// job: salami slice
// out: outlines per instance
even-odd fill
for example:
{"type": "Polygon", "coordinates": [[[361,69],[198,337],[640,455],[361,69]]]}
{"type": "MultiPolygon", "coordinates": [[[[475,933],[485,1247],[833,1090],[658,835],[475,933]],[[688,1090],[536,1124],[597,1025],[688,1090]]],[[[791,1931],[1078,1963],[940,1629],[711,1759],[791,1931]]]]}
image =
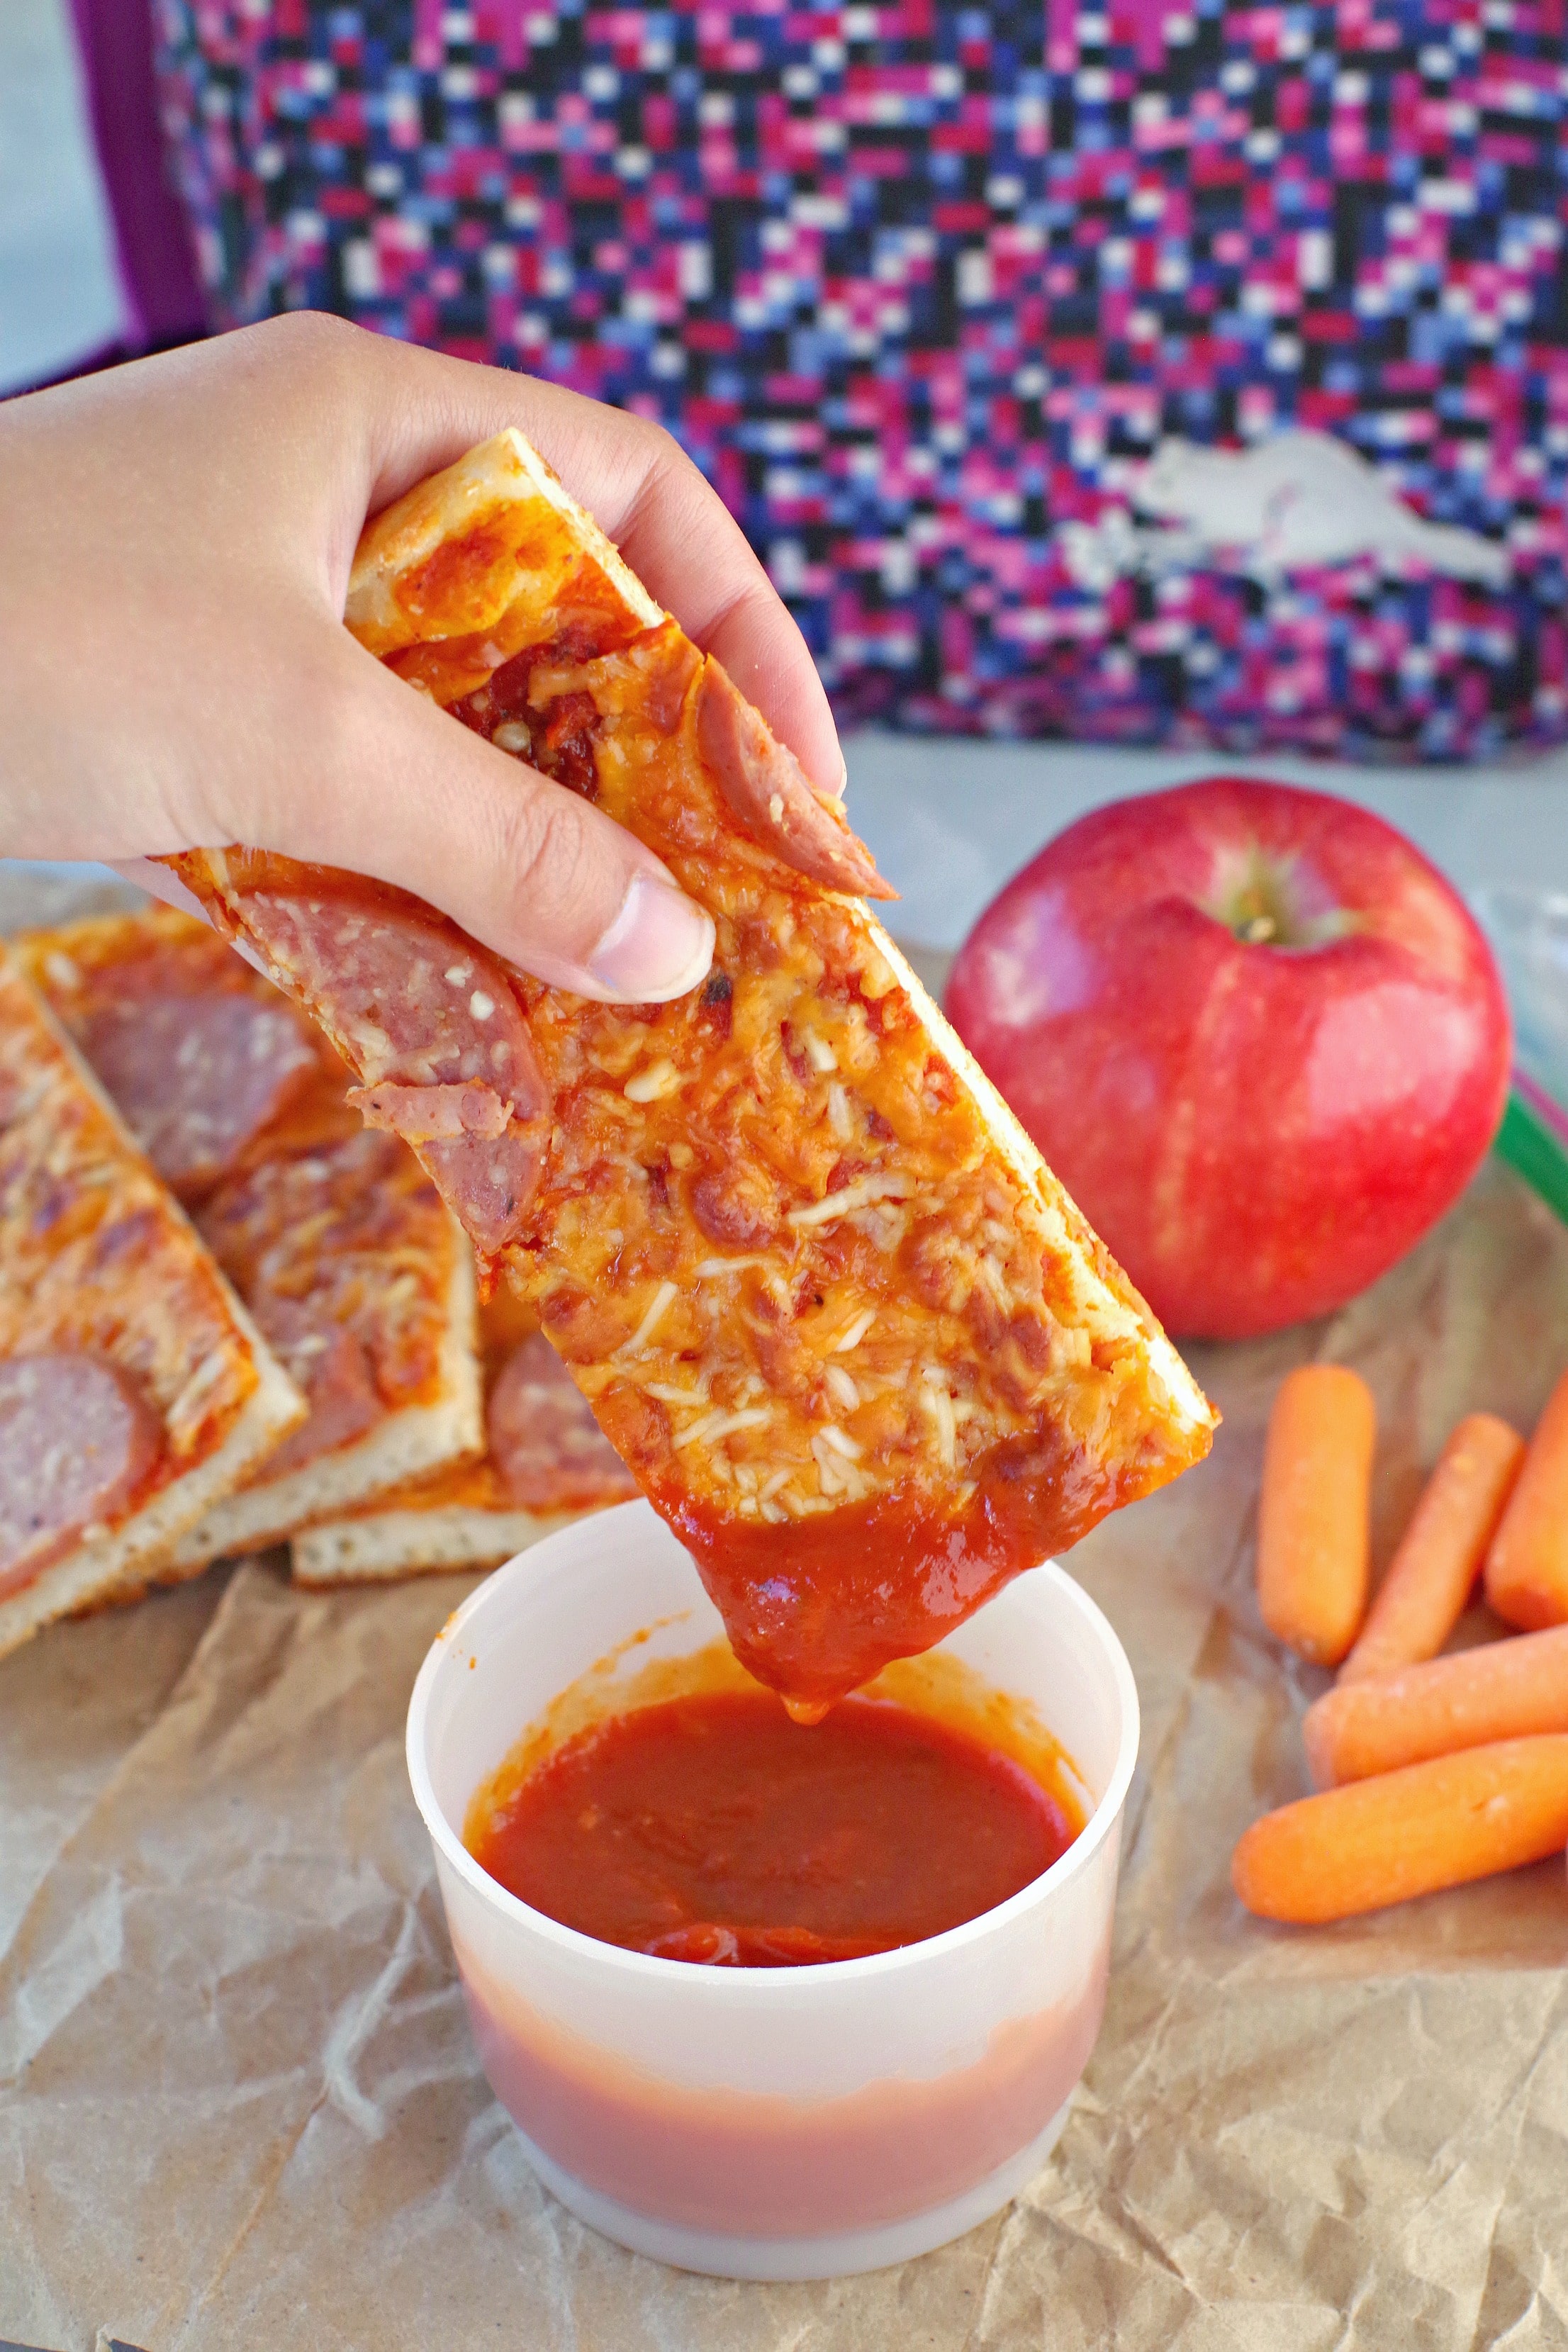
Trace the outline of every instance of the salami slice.
{"type": "Polygon", "coordinates": [[[283,1001],[273,1006],[243,992],[142,996],[100,1009],[87,1023],[82,1043],[88,1058],[160,1174],[183,1199],[200,1197],[233,1168],[250,1141],[278,1116],[304,1073],[315,1067],[316,1053],[295,1013],[283,1001]]]}
{"type": "Polygon", "coordinates": [[[217,1191],[197,1214],[198,1228],[245,1298],[268,1342],[309,1401],[310,1415],[268,1461],[267,1476],[272,1481],[365,1436],[386,1414],[424,1402],[447,1316],[420,1271],[448,1258],[455,1239],[432,1182],[399,1141],[386,1135],[361,1129],[321,1150],[262,1162],[217,1191]]]}
{"type": "Polygon", "coordinates": [[[524,1339],[509,1357],[497,1380],[489,1403],[489,1437],[491,1458],[510,1497],[519,1507],[544,1512],[584,1509],[636,1496],[636,1482],[601,1431],[586,1402],[547,1339],[536,1333],[524,1339]]]}
{"type": "Polygon", "coordinates": [[[307,1395],[310,1415],[269,1459],[268,1475],[281,1475],[362,1437],[384,1416],[385,1407],[377,1389],[371,1360],[361,1337],[352,1329],[311,1328],[313,1320],[308,1314],[289,1318],[262,1311],[259,1317],[264,1332],[307,1395]]]}
{"type": "Polygon", "coordinates": [[[775,739],[720,665],[709,657],[699,687],[698,733],[730,810],[753,839],[773,849],[802,873],[835,890],[880,899],[898,896],[878,873],[869,851],[847,827],[839,802],[830,802],[812,787],[794,754],[775,739]]]}
{"type": "Polygon", "coordinates": [[[390,911],[348,889],[303,898],[262,888],[245,894],[246,920],[270,957],[288,971],[309,1002],[331,1004],[333,1026],[351,1047],[366,1083],[363,1094],[377,1123],[406,1136],[480,1251],[494,1255],[515,1235],[532,1199],[543,1157],[549,1099],[521,1009],[500,961],[411,899],[390,911]],[[418,1097],[437,1088],[441,1096],[428,1117],[418,1097]],[[440,1132],[456,1105],[458,1133],[440,1132]]]}
{"type": "Polygon", "coordinates": [[[95,1523],[112,1521],[132,1499],[160,1455],[164,1433],[152,1407],[110,1362],[90,1354],[58,1351],[0,1360],[0,1599],[22,1589],[95,1523]]]}
{"type": "Polygon", "coordinates": [[[346,1099],[359,1110],[368,1127],[398,1133],[409,1144],[458,1139],[468,1134],[491,1141],[506,1132],[509,1121],[508,1106],[487,1086],[470,1084],[411,1087],[387,1081],[376,1087],[349,1088],[346,1099]]]}

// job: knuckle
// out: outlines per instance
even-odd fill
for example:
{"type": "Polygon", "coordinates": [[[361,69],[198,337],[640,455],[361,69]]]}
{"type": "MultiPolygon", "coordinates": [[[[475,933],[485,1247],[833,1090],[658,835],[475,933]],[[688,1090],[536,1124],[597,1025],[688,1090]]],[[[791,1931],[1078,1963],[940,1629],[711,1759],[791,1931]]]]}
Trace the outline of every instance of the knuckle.
{"type": "Polygon", "coordinates": [[[322,311],[303,310],[286,313],[262,322],[249,331],[259,341],[276,364],[289,369],[308,368],[313,371],[334,371],[358,366],[369,338],[362,328],[348,320],[322,311]]]}
{"type": "Polygon", "coordinates": [[[498,867],[512,887],[535,908],[565,914],[595,896],[600,864],[588,839],[583,805],[561,787],[542,778],[529,789],[521,790],[509,778],[509,789],[496,799],[494,816],[498,867]]]}
{"type": "Polygon", "coordinates": [[[680,511],[694,513],[717,498],[693,460],[666,427],[649,419],[638,418],[633,446],[641,483],[637,502],[639,509],[666,504],[679,507],[680,511]]]}
{"type": "Polygon", "coordinates": [[[698,470],[690,457],[669,430],[655,419],[638,418],[640,436],[647,452],[650,465],[662,470],[696,474],[698,470]]]}

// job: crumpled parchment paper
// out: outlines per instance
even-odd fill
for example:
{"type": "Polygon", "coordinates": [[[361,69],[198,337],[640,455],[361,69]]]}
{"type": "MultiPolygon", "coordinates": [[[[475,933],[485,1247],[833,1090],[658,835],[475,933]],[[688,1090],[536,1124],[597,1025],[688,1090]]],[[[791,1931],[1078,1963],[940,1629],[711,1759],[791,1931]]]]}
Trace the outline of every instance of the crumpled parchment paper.
{"type": "Polygon", "coordinates": [[[1107,1523],[1068,1560],[1127,1643],[1144,1708],[1142,1762],[1130,1812],[1109,2012],[1056,2157],[1007,2212],[940,2253],[872,2277],[770,2287],[694,2279],[623,2252],[569,2218],[534,2181],[475,2061],[402,1753],[403,1713],[422,1654],[471,1578],[338,1595],[298,1594],[270,1558],[89,1622],[58,1626],[0,1665],[0,2337],[76,2352],[114,2336],[155,2352],[365,2352],[514,2345],[531,2352],[965,2352],[1037,2346],[1057,2352],[1323,2352],[1568,2346],[1568,1888],[1561,1861],[1326,1931],[1279,1930],[1248,1919],[1228,1890],[1230,1847],[1249,1819],[1307,1789],[1298,1717],[1324,1678],[1284,1663],[1259,1624],[1250,1582],[1263,1420],[1279,1377],[1313,1354],[1355,1363],[1373,1384],[1382,1418],[1375,1517],[1381,1561],[1452,1422],[1483,1405],[1528,1428],[1568,1352],[1568,1235],[1508,1171],[1490,1163],[1444,1226],[1376,1289],[1332,1321],[1247,1346],[1191,1351],[1226,1418],[1211,1459],[1168,1493],[1107,1523]]]}

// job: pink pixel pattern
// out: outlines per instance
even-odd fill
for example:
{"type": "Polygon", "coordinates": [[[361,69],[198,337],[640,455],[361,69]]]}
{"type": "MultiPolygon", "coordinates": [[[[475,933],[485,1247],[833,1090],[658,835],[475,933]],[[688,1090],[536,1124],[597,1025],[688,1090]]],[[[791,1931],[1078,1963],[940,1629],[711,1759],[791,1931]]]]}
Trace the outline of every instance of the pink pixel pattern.
{"type": "Polygon", "coordinates": [[[1568,0],[1337,0],[1326,5],[892,0],[889,5],[528,5],[528,0],[155,0],[165,120],[217,324],[312,304],[449,351],[540,373],[667,422],[736,513],[802,622],[843,715],[929,729],[1457,759],[1568,737],[1568,0]],[[1226,549],[1146,562],[1142,471],[1163,443],[1246,450],[1290,427],[1337,436],[1414,511],[1501,551],[1493,578],[1455,578],[1413,556],[1360,555],[1268,574],[1226,549]],[[1074,553],[1122,517],[1131,556],[1098,569],[1074,553]]]}

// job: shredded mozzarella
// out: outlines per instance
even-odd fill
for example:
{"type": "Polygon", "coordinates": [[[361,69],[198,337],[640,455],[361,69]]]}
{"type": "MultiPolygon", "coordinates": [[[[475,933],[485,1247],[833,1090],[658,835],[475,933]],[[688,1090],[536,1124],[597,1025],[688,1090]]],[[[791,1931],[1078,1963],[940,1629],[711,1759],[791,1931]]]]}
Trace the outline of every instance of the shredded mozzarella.
{"type": "Polygon", "coordinates": [[[671,1384],[649,1381],[643,1385],[643,1393],[667,1405],[678,1407],[708,1406],[710,1400],[705,1385],[686,1389],[671,1384]]]}
{"type": "Polygon", "coordinates": [[[939,1454],[944,1467],[950,1471],[956,1466],[956,1425],[952,1397],[943,1381],[944,1376],[928,1367],[923,1376],[920,1400],[922,1408],[932,1423],[939,1454]]]}
{"type": "Polygon", "coordinates": [[[741,1430],[763,1426],[773,1419],[773,1409],[769,1407],[745,1409],[726,1412],[721,1410],[703,1416],[673,1439],[673,1446],[678,1450],[694,1443],[702,1443],[710,1448],[721,1439],[741,1430]]]}
{"type": "Polygon", "coordinates": [[[646,1345],[670,1306],[679,1295],[678,1286],[674,1282],[667,1280],[660,1284],[633,1336],[623,1352],[635,1353],[646,1345]]]}
{"type": "Polygon", "coordinates": [[[910,1187],[903,1177],[890,1176],[864,1176],[816,1202],[788,1213],[786,1222],[796,1229],[810,1229],[882,1201],[908,1199],[910,1187]]]}
{"type": "Polygon", "coordinates": [[[662,1057],[636,1073],[626,1080],[622,1090],[627,1101],[642,1104],[662,1099],[679,1087],[681,1076],[668,1057],[662,1057]]]}
{"type": "Polygon", "coordinates": [[[854,1349],[865,1337],[876,1319],[878,1310],[874,1307],[868,1307],[856,1317],[833,1344],[834,1353],[847,1353],[854,1349]]]}

